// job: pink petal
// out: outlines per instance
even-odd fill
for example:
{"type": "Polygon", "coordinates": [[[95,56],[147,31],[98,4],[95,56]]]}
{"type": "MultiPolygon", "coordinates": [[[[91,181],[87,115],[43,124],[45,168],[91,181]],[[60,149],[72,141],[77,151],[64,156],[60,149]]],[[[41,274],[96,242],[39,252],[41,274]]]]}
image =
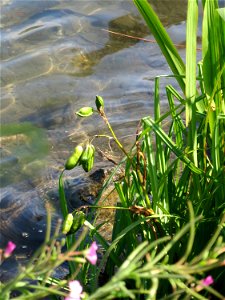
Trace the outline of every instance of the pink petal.
{"type": "Polygon", "coordinates": [[[65,299],[66,300],[78,300],[82,299],[80,297],[83,290],[83,287],[81,286],[79,281],[75,280],[74,281],[70,281],[69,283],[70,293],[65,299]]]}
{"type": "Polygon", "coordinates": [[[97,255],[96,250],[97,252],[98,247],[95,241],[91,244],[91,245],[89,249],[87,251],[86,255],[85,255],[87,259],[91,264],[95,265],[97,261],[97,255]]]}
{"type": "Polygon", "coordinates": [[[212,284],[213,284],[214,281],[212,276],[210,275],[208,276],[204,279],[202,280],[202,284],[206,286],[208,286],[212,284]]]}
{"type": "Polygon", "coordinates": [[[9,241],[5,249],[4,254],[5,257],[9,257],[12,253],[16,247],[16,245],[11,241],[9,241]]]}

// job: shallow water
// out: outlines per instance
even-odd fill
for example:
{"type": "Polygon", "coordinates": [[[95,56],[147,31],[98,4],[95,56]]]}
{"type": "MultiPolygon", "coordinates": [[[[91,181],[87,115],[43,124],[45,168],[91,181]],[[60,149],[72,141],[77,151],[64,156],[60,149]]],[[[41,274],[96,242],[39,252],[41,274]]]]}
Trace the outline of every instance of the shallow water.
{"type": "MultiPolygon", "coordinates": [[[[57,193],[57,179],[66,159],[76,144],[97,134],[107,133],[102,120],[97,115],[87,119],[80,119],[73,113],[83,106],[93,106],[96,94],[104,96],[107,115],[116,132],[127,147],[132,143],[138,121],[142,117],[152,113],[154,81],[155,76],[170,73],[169,69],[156,44],[118,36],[103,30],[104,29],[152,39],[143,21],[131,0],[121,1],[43,1],[3,0],[1,7],[1,120],[2,127],[1,148],[1,215],[2,221],[1,248],[11,239],[17,244],[16,253],[19,259],[21,253],[29,254],[42,241],[45,228],[45,212],[44,203],[49,199],[48,192],[54,190],[51,201],[55,218],[59,217],[57,193]]],[[[175,43],[185,44],[185,29],[186,7],[184,1],[158,1],[155,8],[175,43]]],[[[74,184],[75,188],[80,186],[80,180],[86,180],[89,186],[89,180],[81,169],[77,168],[67,175],[75,179],[74,184]]],[[[95,144],[103,150],[109,151],[106,140],[96,139],[95,144]]],[[[95,169],[106,167],[110,164],[97,156],[95,169]]],[[[162,88],[161,101],[166,105],[165,92],[162,88]]],[[[186,51],[182,48],[179,53],[184,57],[186,51]]]]}

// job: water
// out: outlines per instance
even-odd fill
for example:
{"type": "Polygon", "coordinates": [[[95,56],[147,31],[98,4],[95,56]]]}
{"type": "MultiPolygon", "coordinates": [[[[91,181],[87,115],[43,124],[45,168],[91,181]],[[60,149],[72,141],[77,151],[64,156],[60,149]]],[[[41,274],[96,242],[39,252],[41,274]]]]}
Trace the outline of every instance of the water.
{"type": "MultiPolygon", "coordinates": [[[[169,69],[156,44],[117,36],[102,29],[153,39],[131,0],[121,1],[76,1],[72,0],[60,1],[43,1],[3,0],[1,7],[1,120],[2,127],[1,148],[1,247],[5,246],[9,239],[17,243],[16,254],[18,259],[24,254],[25,258],[42,242],[45,229],[45,201],[51,201],[54,223],[59,215],[57,192],[57,179],[66,159],[76,144],[89,138],[96,134],[107,133],[103,122],[97,115],[87,119],[80,119],[74,115],[81,106],[93,106],[95,95],[100,94],[105,100],[106,112],[113,127],[121,140],[128,147],[134,139],[137,123],[141,117],[152,114],[153,104],[154,77],[161,74],[170,74],[169,69]]],[[[183,1],[157,1],[156,9],[174,41],[178,44],[185,44],[185,29],[186,7],[183,1]]],[[[71,180],[75,191],[85,184],[89,186],[93,184],[80,167],[67,174],[71,180]]],[[[109,162],[97,156],[95,169],[109,166],[109,162]]],[[[106,140],[98,139],[94,143],[104,151],[109,151],[106,140]]],[[[162,103],[165,103],[165,91],[162,90],[162,103]]],[[[186,51],[182,48],[179,53],[184,57],[186,51]]]]}

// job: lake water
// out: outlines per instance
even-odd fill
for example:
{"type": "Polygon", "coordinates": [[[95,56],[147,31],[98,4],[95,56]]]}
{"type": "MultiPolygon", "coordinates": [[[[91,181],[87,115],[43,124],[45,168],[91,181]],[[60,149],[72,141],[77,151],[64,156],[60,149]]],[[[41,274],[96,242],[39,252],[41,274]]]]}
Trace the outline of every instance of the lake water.
{"type": "MultiPolygon", "coordinates": [[[[105,100],[106,112],[115,131],[127,147],[133,142],[137,124],[141,117],[152,114],[153,108],[154,76],[171,73],[156,44],[120,36],[107,32],[109,30],[148,39],[153,39],[139,13],[131,0],[121,1],[80,1],[74,0],[54,1],[3,0],[1,4],[1,137],[1,247],[5,246],[9,239],[17,244],[16,253],[18,259],[27,255],[42,242],[45,229],[45,211],[44,204],[48,199],[48,191],[57,190],[57,180],[67,158],[75,146],[97,134],[107,133],[104,123],[97,114],[87,119],[79,119],[74,113],[81,107],[94,105],[95,95],[101,95],[105,100]]],[[[186,1],[181,0],[165,1],[157,1],[156,10],[175,43],[185,45],[185,36],[186,1]]],[[[78,188],[88,178],[80,167],[67,174],[69,178],[74,179],[78,188]]],[[[104,151],[110,151],[107,140],[96,138],[95,145],[104,151]]],[[[97,155],[95,170],[109,165],[108,161],[97,155]]],[[[51,199],[54,217],[59,216],[58,207],[58,199],[54,199],[55,192],[51,199]]],[[[165,91],[161,88],[161,102],[166,104],[165,91]]],[[[181,56],[185,57],[185,49],[179,49],[181,56]]],[[[119,155],[114,147],[114,155],[119,155]]]]}

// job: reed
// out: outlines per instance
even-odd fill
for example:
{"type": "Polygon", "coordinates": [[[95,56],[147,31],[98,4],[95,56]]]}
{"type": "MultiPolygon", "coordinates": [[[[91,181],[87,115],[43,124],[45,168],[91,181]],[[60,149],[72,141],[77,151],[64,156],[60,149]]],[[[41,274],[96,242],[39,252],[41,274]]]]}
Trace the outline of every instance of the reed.
{"type": "MultiPolygon", "coordinates": [[[[189,1],[187,14],[186,45],[186,66],[182,61],[176,49],[162,24],[148,2],[144,0],[134,0],[134,2],[147,23],[170,67],[174,77],[181,88],[181,93],[171,85],[167,85],[166,88],[169,110],[162,114],[159,93],[159,84],[162,77],[166,80],[166,76],[160,76],[155,79],[154,116],[148,116],[142,119],[136,142],[132,150],[132,159],[127,160],[125,167],[125,179],[115,184],[120,200],[119,206],[128,208],[135,205],[137,209],[132,214],[117,210],[112,238],[113,241],[117,240],[117,246],[112,249],[112,253],[118,257],[126,257],[132,253],[140,243],[145,241],[152,242],[166,236],[173,236],[188,224],[190,216],[187,203],[191,202],[193,206],[193,215],[203,217],[200,221],[193,226],[192,231],[183,235],[181,241],[177,242],[168,256],[168,262],[173,263],[180,262],[187,263],[202,253],[225,212],[224,195],[225,180],[224,173],[224,155],[225,151],[224,136],[224,119],[225,115],[224,98],[224,42],[220,30],[224,33],[224,21],[219,15],[217,1],[203,1],[202,48],[202,61],[196,62],[198,10],[198,1],[189,1]],[[146,216],[146,211],[151,211],[150,215],[158,215],[149,223],[144,221],[133,228],[133,224],[146,216]],[[124,237],[120,236],[122,231],[132,228],[124,237]],[[165,120],[169,130],[165,130],[165,120]]],[[[112,276],[116,268],[109,256],[107,273],[112,276]]],[[[217,286],[222,286],[222,280],[225,276],[223,270],[217,270],[218,281],[217,286]]],[[[164,295],[169,292],[165,290],[164,295]]]]}

